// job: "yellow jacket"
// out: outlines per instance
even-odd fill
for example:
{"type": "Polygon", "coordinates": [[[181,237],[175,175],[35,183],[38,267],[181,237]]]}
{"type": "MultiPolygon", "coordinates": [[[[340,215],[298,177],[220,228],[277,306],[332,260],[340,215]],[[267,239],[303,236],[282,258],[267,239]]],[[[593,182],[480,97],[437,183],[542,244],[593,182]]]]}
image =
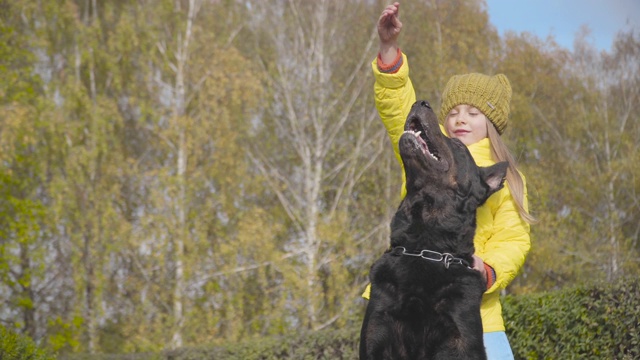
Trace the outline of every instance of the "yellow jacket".
{"type": "MultiPolygon", "coordinates": [[[[477,227],[474,242],[476,254],[496,271],[496,281],[485,293],[482,300],[481,311],[484,332],[505,331],[501,310],[500,292],[515,278],[523,264],[530,247],[529,224],[522,220],[506,184],[501,190],[493,194],[477,211],[477,227]]],[[[402,166],[397,143],[403,131],[404,124],[411,107],[416,100],[415,92],[409,77],[409,68],[406,55],[402,53],[403,63],[398,72],[392,74],[380,73],[375,59],[372,64],[375,80],[374,88],[376,107],[390,137],[397,159],[402,166]]],[[[468,147],[478,166],[488,166],[495,163],[491,155],[489,138],[486,138],[468,147]]],[[[401,198],[406,195],[404,169],[402,173],[403,179],[401,198]]],[[[527,209],[526,181],[525,183],[524,205],[527,209]]],[[[363,297],[369,298],[369,287],[367,287],[363,297]]]]}

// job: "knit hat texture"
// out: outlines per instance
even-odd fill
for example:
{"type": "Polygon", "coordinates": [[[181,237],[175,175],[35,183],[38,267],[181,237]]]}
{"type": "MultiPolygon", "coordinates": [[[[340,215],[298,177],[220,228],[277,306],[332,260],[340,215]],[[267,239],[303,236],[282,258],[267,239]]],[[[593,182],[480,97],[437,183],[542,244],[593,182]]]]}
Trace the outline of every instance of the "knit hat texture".
{"type": "Polygon", "coordinates": [[[462,75],[456,75],[450,78],[443,92],[442,99],[442,104],[440,112],[440,121],[443,123],[451,109],[458,105],[463,104],[471,105],[479,110],[490,120],[497,130],[501,135],[507,127],[512,91],[510,83],[507,77],[503,74],[492,76],[476,73],[470,73],[462,75]]]}

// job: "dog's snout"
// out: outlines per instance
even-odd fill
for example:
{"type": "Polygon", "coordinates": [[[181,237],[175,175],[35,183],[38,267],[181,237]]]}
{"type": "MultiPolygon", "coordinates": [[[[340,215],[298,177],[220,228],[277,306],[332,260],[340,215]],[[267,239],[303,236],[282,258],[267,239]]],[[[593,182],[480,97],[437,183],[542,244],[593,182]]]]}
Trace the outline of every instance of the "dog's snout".
{"type": "Polygon", "coordinates": [[[426,107],[430,109],[431,109],[431,107],[429,103],[426,101],[424,100],[420,102],[420,105],[424,107],[426,107]]]}

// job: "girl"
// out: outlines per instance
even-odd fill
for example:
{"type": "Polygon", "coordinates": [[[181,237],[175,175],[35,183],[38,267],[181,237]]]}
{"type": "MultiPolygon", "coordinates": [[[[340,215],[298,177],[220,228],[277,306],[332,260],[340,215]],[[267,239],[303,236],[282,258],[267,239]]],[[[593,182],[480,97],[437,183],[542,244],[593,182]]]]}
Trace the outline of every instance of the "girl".
{"type": "MultiPolygon", "coordinates": [[[[442,103],[439,115],[443,132],[453,138],[458,138],[467,146],[478,166],[488,166],[500,161],[509,161],[505,187],[491,196],[477,211],[477,227],[474,242],[476,253],[474,257],[474,268],[482,273],[487,281],[487,289],[482,299],[481,308],[485,346],[489,359],[513,359],[513,354],[506,335],[501,311],[500,292],[514,279],[524,262],[530,247],[529,224],[535,221],[528,211],[525,177],[516,169],[514,160],[500,137],[507,126],[511,96],[511,87],[507,77],[501,74],[494,76],[474,73],[454,76],[449,80],[442,95],[442,103]]],[[[402,166],[398,148],[398,141],[403,132],[404,123],[411,107],[416,100],[414,89],[408,75],[409,68],[406,56],[399,49],[397,39],[402,27],[398,14],[400,4],[396,2],[383,10],[377,25],[380,43],[380,49],[377,59],[373,61],[372,66],[376,82],[374,86],[376,106],[391,139],[396,156],[402,166]]],[[[402,198],[406,194],[403,171],[402,198]]],[[[368,287],[363,296],[368,298],[368,287]]]]}

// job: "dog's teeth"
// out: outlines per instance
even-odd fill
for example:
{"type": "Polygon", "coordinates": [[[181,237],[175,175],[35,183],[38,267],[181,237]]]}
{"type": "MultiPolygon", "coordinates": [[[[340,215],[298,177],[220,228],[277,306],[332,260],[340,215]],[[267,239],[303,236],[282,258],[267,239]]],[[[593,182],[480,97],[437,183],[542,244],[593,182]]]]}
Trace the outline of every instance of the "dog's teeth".
{"type": "Polygon", "coordinates": [[[423,131],[417,131],[417,132],[413,130],[406,130],[402,133],[408,133],[414,135],[416,137],[420,137],[420,136],[422,132],[423,131]]]}

